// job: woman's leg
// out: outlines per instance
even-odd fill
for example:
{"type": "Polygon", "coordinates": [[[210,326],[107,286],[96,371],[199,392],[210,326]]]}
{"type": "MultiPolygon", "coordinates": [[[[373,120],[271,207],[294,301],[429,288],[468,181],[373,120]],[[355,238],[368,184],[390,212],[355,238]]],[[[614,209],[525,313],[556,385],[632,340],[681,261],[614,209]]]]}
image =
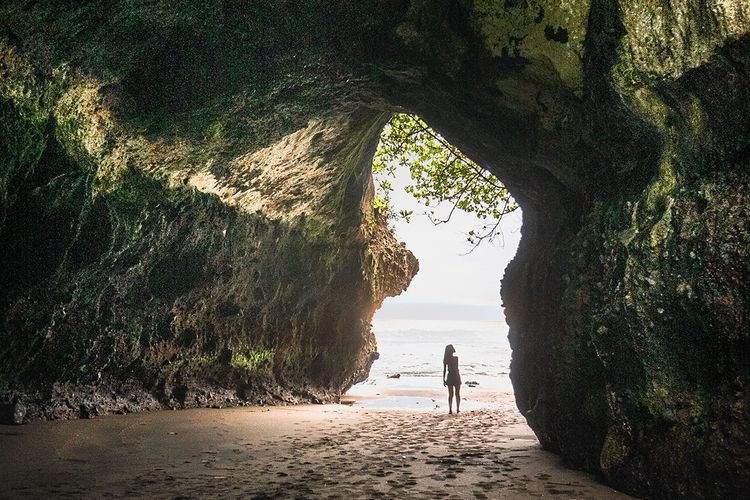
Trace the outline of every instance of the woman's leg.
{"type": "Polygon", "coordinates": [[[452,413],[452,403],[453,399],[454,389],[453,385],[448,385],[448,392],[449,396],[448,397],[449,409],[449,413],[452,413]]]}
{"type": "Polygon", "coordinates": [[[460,384],[455,386],[456,404],[456,413],[459,413],[460,409],[460,404],[461,400],[460,393],[460,384]]]}

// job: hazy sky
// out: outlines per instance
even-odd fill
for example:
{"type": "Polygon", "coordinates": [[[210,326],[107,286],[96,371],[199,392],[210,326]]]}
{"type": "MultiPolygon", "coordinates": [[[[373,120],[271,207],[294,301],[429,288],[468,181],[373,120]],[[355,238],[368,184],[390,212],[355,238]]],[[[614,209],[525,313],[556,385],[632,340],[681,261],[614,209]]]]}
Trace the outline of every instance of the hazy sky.
{"type": "Polygon", "coordinates": [[[499,305],[500,279],[505,268],[515,254],[520,237],[521,215],[520,210],[504,217],[501,224],[503,237],[494,243],[484,242],[470,254],[464,256],[471,248],[466,239],[466,233],[479,225],[479,219],[456,209],[450,223],[434,226],[424,214],[428,208],[418,204],[412,196],[402,190],[409,181],[409,173],[405,166],[397,169],[397,178],[393,183],[395,189],[391,196],[394,208],[414,210],[411,222],[399,221],[395,223],[397,235],[417,257],[420,263],[420,270],[407,290],[399,297],[386,299],[385,308],[390,304],[421,303],[447,303],[454,304],[499,305]]]}

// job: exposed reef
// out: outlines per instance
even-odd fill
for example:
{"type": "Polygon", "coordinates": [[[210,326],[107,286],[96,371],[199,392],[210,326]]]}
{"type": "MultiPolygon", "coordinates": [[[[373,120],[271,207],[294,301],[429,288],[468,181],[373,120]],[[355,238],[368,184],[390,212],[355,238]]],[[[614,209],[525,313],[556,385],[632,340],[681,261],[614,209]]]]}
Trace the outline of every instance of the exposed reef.
{"type": "Polygon", "coordinates": [[[29,418],[152,407],[332,399],[367,373],[376,347],[368,322],[384,298],[406,288],[418,263],[371,211],[370,163],[380,129],[393,111],[413,111],[506,184],[524,210],[523,238],[517,256],[506,271],[502,290],[513,350],[512,376],[518,405],[544,447],[562,455],[570,465],[600,473],[613,486],[644,497],[733,497],[750,490],[750,354],[749,294],[750,6],[743,0],[406,1],[312,2],[93,2],[72,6],[54,2],[24,2],[0,6],[0,311],[0,390],[22,396],[29,418]]]}

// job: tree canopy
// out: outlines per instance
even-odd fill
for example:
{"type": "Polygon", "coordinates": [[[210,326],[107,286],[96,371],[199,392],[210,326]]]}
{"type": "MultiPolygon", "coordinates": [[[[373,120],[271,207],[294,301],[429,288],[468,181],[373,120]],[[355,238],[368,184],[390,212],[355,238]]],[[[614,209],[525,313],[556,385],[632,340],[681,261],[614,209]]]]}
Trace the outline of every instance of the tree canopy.
{"type": "Polygon", "coordinates": [[[376,210],[391,217],[409,219],[413,212],[394,208],[390,196],[394,189],[392,180],[399,165],[406,165],[410,172],[411,182],[404,189],[429,209],[427,215],[434,224],[448,223],[456,209],[474,214],[480,221],[478,228],[467,233],[467,241],[475,247],[483,241],[492,241],[499,235],[499,224],[502,217],[518,208],[505,186],[492,174],[475,163],[424,122],[420,117],[410,114],[395,114],[383,129],[372,167],[378,189],[374,202],[376,210]],[[450,204],[450,210],[446,216],[439,216],[436,209],[443,204],[450,204]]]}

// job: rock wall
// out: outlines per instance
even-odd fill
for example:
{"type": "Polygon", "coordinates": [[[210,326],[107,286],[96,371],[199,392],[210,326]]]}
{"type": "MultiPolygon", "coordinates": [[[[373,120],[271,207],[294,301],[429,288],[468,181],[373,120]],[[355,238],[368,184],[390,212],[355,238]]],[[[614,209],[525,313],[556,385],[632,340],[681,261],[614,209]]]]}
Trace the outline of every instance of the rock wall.
{"type": "Polygon", "coordinates": [[[587,38],[585,115],[602,170],[583,216],[569,230],[528,228],[534,238],[559,242],[553,250],[534,250],[527,236],[525,250],[506,273],[504,291],[514,348],[514,380],[518,402],[544,446],[563,455],[572,465],[602,472],[610,483],[641,496],[708,498],[738,496],[748,485],[750,407],[747,392],[750,327],[748,323],[748,194],[747,159],[750,96],[747,63],[749,53],[747,6],[740,2],[721,4],[671,1],[669,6],[644,2],[604,2],[591,5],[587,38]],[[541,252],[538,260],[522,257],[541,252]]]}
{"type": "MultiPolygon", "coordinates": [[[[217,103],[193,88],[164,90],[178,80],[197,87],[200,68],[184,68],[188,40],[172,40],[176,54],[154,55],[149,51],[175,26],[167,26],[132,56],[138,60],[166,57],[172,81],[152,67],[133,66],[113,81],[31,49],[32,34],[19,45],[5,40],[0,47],[0,95],[2,170],[1,262],[0,388],[8,399],[23,399],[27,419],[81,416],[156,408],[336,400],[345,389],[366,377],[377,349],[369,321],[386,296],[401,293],[417,270],[416,258],[393,238],[385,222],[373,215],[369,167],[386,112],[336,103],[332,86],[290,75],[217,103]],[[194,99],[206,107],[190,115],[182,98],[194,99]],[[156,96],[138,85],[162,85],[156,96]],[[319,114],[321,105],[336,111],[319,114]]],[[[6,8],[10,35],[23,26],[26,16],[61,14],[6,8]]],[[[81,23],[81,11],[64,10],[58,25],[81,23]]],[[[112,23],[139,12],[123,9],[112,23]]]]}
{"type": "Polygon", "coordinates": [[[208,404],[238,399],[330,399],[366,373],[375,347],[368,321],[384,296],[401,292],[417,268],[415,260],[371,213],[369,164],[380,127],[394,110],[415,112],[506,183],[524,210],[523,238],[517,256],[506,271],[502,291],[513,350],[512,376],[518,404],[543,446],[562,455],[571,465],[600,473],[610,484],[645,497],[732,497],[749,487],[750,444],[748,288],[748,149],[750,141],[750,9],[744,0],[676,0],[484,1],[244,2],[228,0],[209,4],[94,2],[81,6],[36,2],[0,7],[0,124],[3,283],[0,379],[8,391],[38,392],[30,401],[57,401],[64,412],[92,413],[85,391],[106,395],[109,407],[208,404]]]}

